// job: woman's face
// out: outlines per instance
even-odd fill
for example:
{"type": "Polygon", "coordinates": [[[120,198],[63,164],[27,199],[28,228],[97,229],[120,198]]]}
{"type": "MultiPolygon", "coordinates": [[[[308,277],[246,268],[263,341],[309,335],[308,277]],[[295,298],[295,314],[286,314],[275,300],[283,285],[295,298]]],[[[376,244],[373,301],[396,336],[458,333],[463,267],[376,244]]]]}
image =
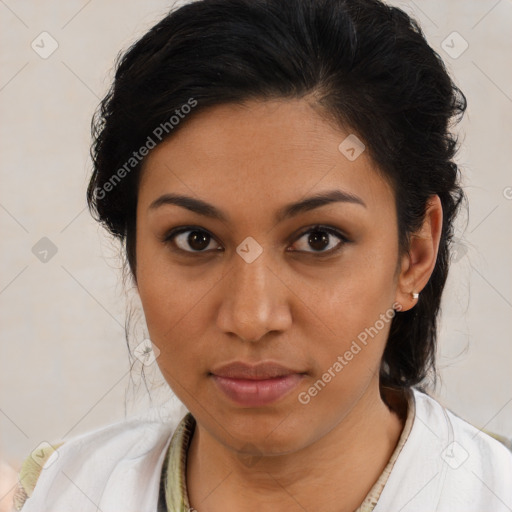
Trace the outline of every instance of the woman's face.
{"type": "Polygon", "coordinates": [[[353,143],[347,134],[323,121],[304,99],[217,106],[199,113],[177,133],[151,151],[146,160],[140,184],[136,223],[137,282],[151,339],[161,352],[157,361],[166,380],[203,429],[224,445],[240,451],[251,445],[261,454],[289,453],[309,445],[333,429],[362,400],[377,393],[380,362],[388,334],[397,294],[398,233],[393,191],[372,166],[367,152],[353,143]],[[252,366],[264,361],[284,366],[289,370],[248,374],[239,368],[221,375],[221,366],[237,362],[252,366]],[[307,207],[289,208],[319,194],[338,196],[331,202],[309,202],[307,207]],[[161,197],[167,194],[191,197],[180,206],[161,197]],[[165,239],[177,227],[184,232],[165,239]],[[211,206],[192,207],[197,201],[211,206]]]}

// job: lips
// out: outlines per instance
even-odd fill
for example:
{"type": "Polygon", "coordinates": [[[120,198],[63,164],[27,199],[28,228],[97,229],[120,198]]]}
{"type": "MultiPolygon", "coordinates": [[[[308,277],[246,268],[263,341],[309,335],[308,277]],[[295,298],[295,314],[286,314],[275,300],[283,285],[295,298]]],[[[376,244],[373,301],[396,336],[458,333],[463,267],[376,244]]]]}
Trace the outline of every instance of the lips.
{"type": "Polygon", "coordinates": [[[241,362],[234,362],[220,367],[211,371],[212,374],[222,377],[237,379],[262,380],[286,376],[292,374],[296,374],[305,373],[291,369],[277,363],[271,362],[262,362],[252,365],[241,362]]]}
{"type": "Polygon", "coordinates": [[[261,407],[277,401],[290,393],[301,381],[305,377],[305,372],[297,371],[274,362],[262,362],[255,365],[239,362],[235,362],[220,367],[214,370],[210,374],[218,389],[233,403],[247,407],[261,407]]]}

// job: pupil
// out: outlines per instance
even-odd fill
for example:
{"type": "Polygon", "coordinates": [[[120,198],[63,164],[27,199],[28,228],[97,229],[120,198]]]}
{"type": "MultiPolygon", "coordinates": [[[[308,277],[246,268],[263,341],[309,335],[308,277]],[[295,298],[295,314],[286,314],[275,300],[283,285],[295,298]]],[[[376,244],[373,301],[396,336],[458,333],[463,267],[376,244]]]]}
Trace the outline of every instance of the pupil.
{"type": "Polygon", "coordinates": [[[209,235],[203,232],[196,231],[192,231],[188,238],[188,242],[194,250],[201,250],[207,247],[209,242],[209,235]]]}
{"type": "MultiPolygon", "coordinates": [[[[201,250],[207,247],[209,243],[209,236],[205,232],[194,231],[190,233],[188,238],[188,242],[194,250],[201,250]]],[[[308,240],[314,250],[320,251],[324,249],[328,244],[328,237],[326,233],[321,231],[313,231],[310,236],[308,240]]]]}
{"type": "Polygon", "coordinates": [[[326,233],[321,231],[313,231],[310,236],[309,238],[309,242],[315,250],[321,250],[325,248],[328,244],[328,237],[326,233]]]}

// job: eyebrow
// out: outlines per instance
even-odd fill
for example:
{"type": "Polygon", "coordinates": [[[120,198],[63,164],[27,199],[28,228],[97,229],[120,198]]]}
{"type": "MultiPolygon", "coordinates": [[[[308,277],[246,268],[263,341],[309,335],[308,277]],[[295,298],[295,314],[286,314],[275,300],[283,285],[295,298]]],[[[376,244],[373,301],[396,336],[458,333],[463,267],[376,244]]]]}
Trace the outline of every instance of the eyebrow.
{"type": "MultiPolygon", "coordinates": [[[[276,222],[281,222],[302,213],[330,204],[338,202],[358,204],[366,208],[365,202],[359,197],[353,194],[339,190],[331,190],[314,195],[297,202],[286,205],[277,212],[275,218],[276,222]]],[[[164,205],[170,204],[180,206],[200,215],[225,222],[229,222],[228,216],[213,205],[199,199],[184,195],[168,193],[161,196],[152,202],[149,207],[149,210],[154,210],[164,205]]]]}

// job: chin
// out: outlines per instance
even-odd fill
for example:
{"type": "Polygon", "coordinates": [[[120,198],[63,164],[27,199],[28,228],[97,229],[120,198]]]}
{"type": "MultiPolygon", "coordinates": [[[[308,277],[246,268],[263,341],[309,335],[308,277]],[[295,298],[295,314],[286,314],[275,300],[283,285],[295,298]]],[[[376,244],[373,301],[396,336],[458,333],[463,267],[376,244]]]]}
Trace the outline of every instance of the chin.
{"type": "Polygon", "coordinates": [[[284,409],[276,409],[262,408],[260,409],[243,409],[224,411],[216,417],[223,418],[218,422],[211,423],[211,419],[207,419],[209,427],[214,429],[216,433],[215,437],[222,437],[222,443],[234,449],[248,455],[279,455],[294,452],[308,444],[308,439],[315,435],[304,431],[309,424],[304,418],[284,409]]]}

